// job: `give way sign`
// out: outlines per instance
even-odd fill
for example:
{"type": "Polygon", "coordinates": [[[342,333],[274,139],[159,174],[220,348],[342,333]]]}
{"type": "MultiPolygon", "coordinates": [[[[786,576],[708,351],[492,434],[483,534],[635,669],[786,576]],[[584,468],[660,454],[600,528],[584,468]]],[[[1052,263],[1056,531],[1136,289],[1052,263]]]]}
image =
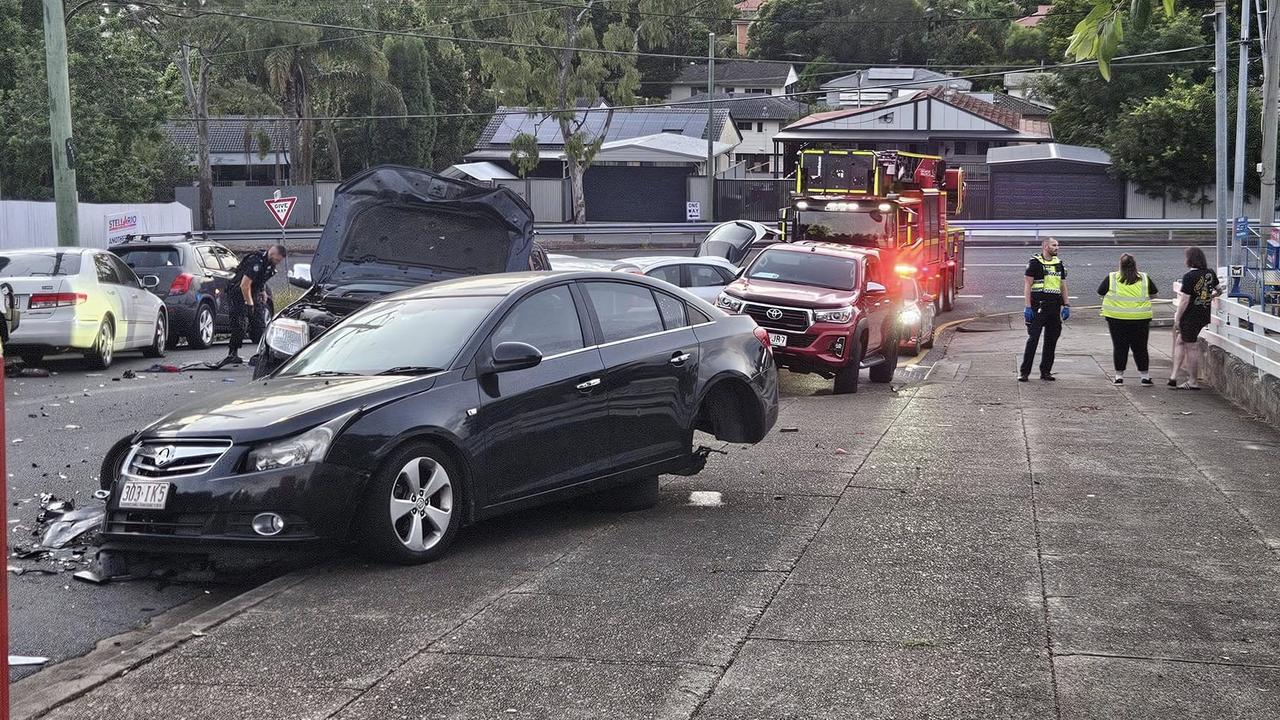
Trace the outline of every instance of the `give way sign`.
{"type": "Polygon", "coordinates": [[[281,228],[285,227],[296,203],[298,197],[278,197],[280,198],[265,199],[264,203],[281,228]]]}

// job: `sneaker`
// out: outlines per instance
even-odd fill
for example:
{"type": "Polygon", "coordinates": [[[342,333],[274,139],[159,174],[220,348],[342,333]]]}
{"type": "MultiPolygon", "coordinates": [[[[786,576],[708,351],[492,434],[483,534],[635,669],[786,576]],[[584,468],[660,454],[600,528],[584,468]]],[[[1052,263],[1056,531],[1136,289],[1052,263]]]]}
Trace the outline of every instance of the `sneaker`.
{"type": "Polygon", "coordinates": [[[1179,386],[1182,389],[1197,391],[1201,390],[1200,386],[1196,384],[1192,384],[1191,382],[1186,382],[1179,386]]]}
{"type": "Polygon", "coordinates": [[[1113,380],[1113,384],[1120,385],[1124,384],[1124,378],[1121,376],[1116,376],[1113,380]]]}
{"type": "Polygon", "coordinates": [[[1154,386],[1153,380],[1149,377],[1145,377],[1140,380],[1140,384],[1144,386],[1154,386]]]}
{"type": "Polygon", "coordinates": [[[1171,377],[1167,382],[1167,386],[1171,388],[1178,389],[1178,384],[1176,380],[1171,377]]]}
{"type": "Polygon", "coordinates": [[[1049,373],[1042,373],[1040,377],[1041,381],[1056,381],[1056,377],[1049,373]]]}
{"type": "Polygon", "coordinates": [[[1028,382],[1029,380],[1029,375],[1025,374],[1019,374],[1018,378],[1017,378],[1019,382],[1028,382]]]}

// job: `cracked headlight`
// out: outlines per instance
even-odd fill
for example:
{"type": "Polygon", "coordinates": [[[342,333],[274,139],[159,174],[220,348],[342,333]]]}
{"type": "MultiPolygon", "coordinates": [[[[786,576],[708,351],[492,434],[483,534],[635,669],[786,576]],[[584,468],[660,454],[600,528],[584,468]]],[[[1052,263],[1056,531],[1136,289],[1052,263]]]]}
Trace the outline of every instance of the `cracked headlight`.
{"type": "Polygon", "coordinates": [[[291,357],[299,352],[307,343],[309,339],[309,329],[305,321],[286,318],[278,318],[271,322],[264,334],[264,341],[268,347],[280,354],[291,357]]]}
{"type": "Polygon", "coordinates": [[[246,461],[246,469],[251,472],[257,472],[323,461],[333,439],[354,415],[357,411],[351,411],[331,421],[296,435],[256,446],[248,454],[246,461]]]}

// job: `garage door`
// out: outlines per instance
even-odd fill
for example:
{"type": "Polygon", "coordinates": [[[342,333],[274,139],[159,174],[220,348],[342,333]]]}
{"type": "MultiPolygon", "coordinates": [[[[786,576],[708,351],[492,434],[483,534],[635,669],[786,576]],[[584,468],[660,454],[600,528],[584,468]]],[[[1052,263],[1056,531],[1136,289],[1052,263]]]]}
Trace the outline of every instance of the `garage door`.
{"type": "Polygon", "coordinates": [[[601,166],[588,168],[584,182],[587,221],[599,222],[685,222],[688,167],[601,166]]]}
{"type": "Polygon", "coordinates": [[[995,219],[1099,219],[1123,217],[1123,185],[1104,174],[1012,173],[992,172],[990,181],[991,217],[995,219]]]}

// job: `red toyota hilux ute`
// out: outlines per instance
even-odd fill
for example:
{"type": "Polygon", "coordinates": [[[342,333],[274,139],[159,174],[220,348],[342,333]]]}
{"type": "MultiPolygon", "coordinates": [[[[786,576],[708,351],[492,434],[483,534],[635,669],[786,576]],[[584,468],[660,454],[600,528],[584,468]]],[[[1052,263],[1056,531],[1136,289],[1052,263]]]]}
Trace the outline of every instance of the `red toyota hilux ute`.
{"type": "Polygon", "coordinates": [[[778,243],[765,249],[717,299],[716,305],[726,312],[750,315],[768,333],[778,365],[794,372],[816,374],[833,379],[835,394],[856,393],[861,369],[868,368],[871,382],[890,383],[897,365],[899,305],[896,278],[883,267],[877,250],[829,243],[778,243]]]}

